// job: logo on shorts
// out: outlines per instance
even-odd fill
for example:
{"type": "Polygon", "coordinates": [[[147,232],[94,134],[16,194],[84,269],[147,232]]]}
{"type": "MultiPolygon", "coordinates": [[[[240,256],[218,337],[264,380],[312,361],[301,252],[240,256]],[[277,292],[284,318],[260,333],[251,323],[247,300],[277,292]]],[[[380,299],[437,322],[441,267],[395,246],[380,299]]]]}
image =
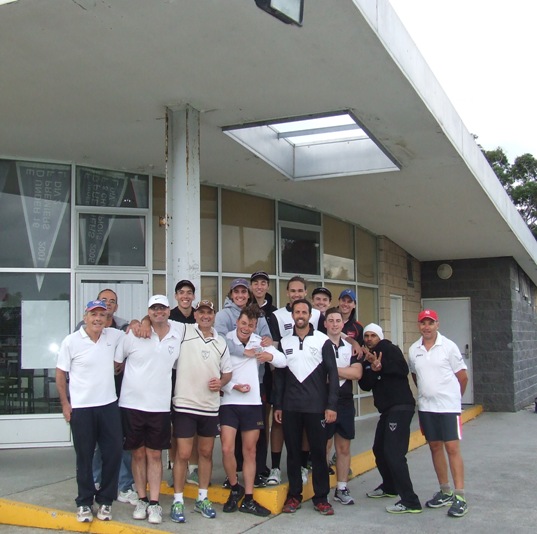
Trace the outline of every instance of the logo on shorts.
{"type": "Polygon", "coordinates": [[[321,426],[324,428],[326,428],[326,419],[322,419],[324,420],[321,420],[321,426]]]}
{"type": "Polygon", "coordinates": [[[201,351],[202,357],[205,361],[206,360],[208,359],[210,355],[210,351],[208,350],[203,350],[201,351]]]}
{"type": "Polygon", "coordinates": [[[389,427],[390,431],[394,432],[397,428],[397,423],[389,423],[389,427]]]}

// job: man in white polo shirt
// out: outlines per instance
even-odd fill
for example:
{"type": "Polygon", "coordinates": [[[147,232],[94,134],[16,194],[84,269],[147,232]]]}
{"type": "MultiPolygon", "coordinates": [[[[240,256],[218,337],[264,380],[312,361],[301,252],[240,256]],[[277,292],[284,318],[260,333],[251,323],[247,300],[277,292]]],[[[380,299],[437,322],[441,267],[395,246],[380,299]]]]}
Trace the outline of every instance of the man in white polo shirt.
{"type": "Polygon", "coordinates": [[[467,367],[456,344],[440,334],[438,315],[434,310],[424,310],[418,314],[418,326],[422,337],[409,348],[409,365],[412,376],[418,388],[418,413],[421,427],[430,447],[433,463],[440,487],[439,491],[425,505],[430,508],[449,506],[448,515],[452,517],[462,517],[467,513],[468,509],[464,493],[464,469],[460,446],[460,440],[462,436],[461,411],[461,402],[468,380],[467,367]],[[453,478],[454,492],[450,488],[448,474],[448,463],[453,478]]]}
{"type": "Polygon", "coordinates": [[[133,519],[148,519],[148,523],[157,524],[162,523],[162,509],[159,503],[160,488],[162,477],[162,450],[170,448],[171,427],[170,403],[172,388],[172,370],[176,364],[186,325],[179,323],[169,324],[170,308],[168,298],[163,295],[153,295],[148,302],[148,316],[151,323],[151,337],[147,339],[134,336],[131,332],[127,335],[115,358],[117,368],[124,368],[124,376],[119,403],[125,437],[124,450],[132,450],[132,469],[139,496],[139,500],[133,513],[133,519]],[[146,488],[149,482],[149,500],[146,488]]]}
{"type": "Polygon", "coordinates": [[[65,338],[61,345],[56,366],[56,383],[65,420],[70,423],[76,456],[78,494],[76,498],[77,510],[77,521],[82,522],[91,522],[93,518],[92,506],[94,501],[98,504],[97,518],[101,520],[112,520],[111,504],[117,497],[119,471],[122,455],[122,437],[121,422],[114,382],[114,357],[115,351],[125,334],[121,331],[113,328],[103,328],[108,318],[106,302],[98,300],[88,302],[85,309],[84,318],[85,326],[65,338]],[[95,447],[98,443],[102,456],[102,475],[100,488],[96,490],[93,479],[92,464],[95,447]],[[70,379],[69,386],[70,398],[67,393],[67,373],[70,379]]]}

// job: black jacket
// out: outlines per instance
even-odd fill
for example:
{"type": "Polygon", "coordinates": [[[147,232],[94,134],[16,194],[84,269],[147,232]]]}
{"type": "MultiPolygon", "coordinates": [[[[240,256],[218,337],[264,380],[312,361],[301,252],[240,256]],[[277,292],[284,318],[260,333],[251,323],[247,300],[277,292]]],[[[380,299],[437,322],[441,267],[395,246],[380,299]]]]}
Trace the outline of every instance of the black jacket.
{"type": "Polygon", "coordinates": [[[408,378],[409,368],[403,354],[399,348],[390,341],[385,339],[380,341],[372,351],[378,355],[382,353],[380,372],[375,372],[371,370],[371,364],[363,358],[360,361],[363,367],[363,375],[359,382],[360,388],[366,391],[373,391],[374,405],[381,414],[395,406],[405,405],[411,407],[415,407],[415,400],[409,385],[408,378]]]}

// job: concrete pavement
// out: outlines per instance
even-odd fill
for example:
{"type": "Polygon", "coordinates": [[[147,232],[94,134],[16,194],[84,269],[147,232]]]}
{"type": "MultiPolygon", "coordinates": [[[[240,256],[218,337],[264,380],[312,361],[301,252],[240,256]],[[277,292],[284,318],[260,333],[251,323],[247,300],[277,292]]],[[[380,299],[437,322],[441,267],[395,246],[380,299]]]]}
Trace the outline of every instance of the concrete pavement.
{"type": "MultiPolygon", "coordinates": [[[[392,503],[393,499],[367,499],[365,492],[377,486],[380,481],[376,469],[364,473],[350,481],[349,488],[356,501],[354,506],[344,506],[334,502],[336,514],[331,517],[323,517],[313,510],[310,500],[294,515],[274,515],[264,519],[238,513],[228,514],[221,513],[221,505],[215,505],[219,516],[214,520],[207,520],[192,512],[194,501],[187,501],[187,525],[178,525],[171,522],[168,515],[172,495],[163,494],[164,523],[156,528],[131,518],[132,508],[129,504],[114,503],[114,522],[104,523],[96,520],[90,524],[78,524],[74,518],[74,497],[76,490],[74,475],[74,454],[72,449],[44,449],[0,451],[1,480],[0,487],[0,534],[10,534],[44,532],[41,528],[52,525],[55,530],[117,533],[190,531],[195,532],[271,532],[279,530],[288,533],[310,531],[322,532],[358,529],[373,532],[426,533],[463,531],[481,533],[536,532],[537,508],[534,503],[533,490],[537,472],[537,415],[528,409],[517,413],[485,413],[464,425],[462,448],[466,471],[466,492],[470,510],[464,518],[456,519],[447,517],[445,508],[435,510],[425,509],[422,514],[391,515],[385,512],[385,506],[392,503]],[[1,525],[10,522],[14,525],[1,525]]],[[[421,447],[409,453],[408,460],[415,489],[423,503],[438,489],[428,447],[421,447]]],[[[356,423],[358,436],[353,448],[354,459],[353,466],[364,465],[369,461],[367,457],[377,418],[356,423]]],[[[218,491],[219,482],[223,475],[220,465],[219,452],[215,450],[214,491],[218,491]]],[[[273,490],[256,490],[259,499],[273,490]]]]}

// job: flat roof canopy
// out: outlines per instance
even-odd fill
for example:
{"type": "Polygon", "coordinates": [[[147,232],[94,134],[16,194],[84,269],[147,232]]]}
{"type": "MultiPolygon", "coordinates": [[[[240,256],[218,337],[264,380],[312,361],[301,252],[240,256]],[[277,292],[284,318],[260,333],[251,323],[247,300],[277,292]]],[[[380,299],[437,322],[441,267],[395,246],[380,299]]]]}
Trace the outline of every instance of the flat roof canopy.
{"type": "Polygon", "coordinates": [[[0,149],[4,157],[75,161],[80,164],[165,175],[165,109],[189,105],[201,111],[201,182],[224,186],[312,207],[356,223],[379,235],[385,235],[421,261],[513,256],[537,284],[537,245],[416,48],[386,0],[305,0],[303,27],[285,24],[257,8],[254,0],[173,0],[158,2],[139,0],[21,0],[0,7],[0,62],[2,69],[0,100],[0,149]],[[311,180],[292,180],[222,132],[225,127],[339,111],[348,109],[400,169],[311,180]]]}

